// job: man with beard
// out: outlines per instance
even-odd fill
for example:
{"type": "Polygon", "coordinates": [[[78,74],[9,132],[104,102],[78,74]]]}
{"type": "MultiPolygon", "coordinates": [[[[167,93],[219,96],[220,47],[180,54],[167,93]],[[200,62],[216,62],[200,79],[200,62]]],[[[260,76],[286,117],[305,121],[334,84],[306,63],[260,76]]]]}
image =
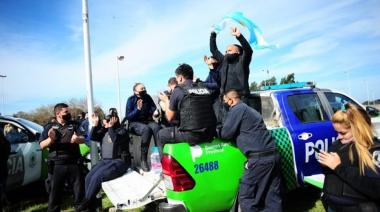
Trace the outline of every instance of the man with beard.
{"type": "MultiPolygon", "coordinates": [[[[232,44],[228,45],[224,55],[218,50],[216,42],[216,38],[217,34],[214,32],[211,33],[210,40],[210,50],[214,58],[218,61],[220,61],[220,64],[218,68],[220,76],[220,94],[223,94],[230,89],[234,89],[241,92],[241,97],[244,102],[244,98],[249,94],[249,72],[250,74],[249,66],[252,58],[253,50],[248,42],[241,33],[237,27],[231,27],[231,34],[240,42],[241,46],[236,44],[232,44]]],[[[226,112],[226,108],[221,108],[220,114],[218,117],[218,122],[219,124],[223,122],[226,112]]],[[[222,102],[222,99],[219,100],[222,102]]]]}

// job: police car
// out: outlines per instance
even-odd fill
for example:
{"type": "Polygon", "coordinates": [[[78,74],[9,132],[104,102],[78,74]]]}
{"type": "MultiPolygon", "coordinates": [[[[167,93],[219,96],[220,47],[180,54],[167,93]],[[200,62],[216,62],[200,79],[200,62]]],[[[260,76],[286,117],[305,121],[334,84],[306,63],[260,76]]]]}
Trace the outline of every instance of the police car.
{"type": "MultiPolygon", "coordinates": [[[[136,175],[127,173],[124,177],[126,183],[130,183],[130,187],[120,186],[124,181],[118,179],[103,184],[103,189],[116,207],[128,209],[139,206],[161,198],[163,189],[168,203],[163,203],[159,205],[161,211],[235,211],[239,180],[243,172],[243,164],[247,159],[232,142],[228,142],[219,139],[193,146],[186,143],[166,144],[163,151],[162,166],[164,187],[159,181],[150,183],[154,188],[147,187],[144,194],[141,184],[136,175]],[[138,189],[134,188],[134,184],[139,185],[138,189]],[[133,191],[126,194],[127,191],[133,191]]],[[[335,111],[339,110],[343,104],[349,102],[365,109],[371,115],[376,134],[380,136],[379,111],[373,108],[367,108],[344,93],[327,89],[316,88],[313,83],[294,83],[290,84],[264,87],[264,90],[252,93],[248,99],[249,105],[261,113],[266,124],[276,142],[277,149],[281,156],[281,168],[285,187],[288,191],[309,183],[322,189],[324,177],[320,165],[317,161],[314,147],[327,151],[332,142],[336,141],[337,135],[332,125],[331,118],[335,111]]],[[[149,181],[143,175],[144,180],[149,181]]]]}
{"type": "Polygon", "coordinates": [[[39,137],[43,129],[44,128],[40,125],[22,118],[16,118],[8,116],[0,116],[0,129],[11,145],[11,150],[8,162],[8,172],[7,189],[11,190],[18,187],[23,186],[41,179],[46,176],[46,164],[43,159],[43,153],[39,145],[39,137]]]}

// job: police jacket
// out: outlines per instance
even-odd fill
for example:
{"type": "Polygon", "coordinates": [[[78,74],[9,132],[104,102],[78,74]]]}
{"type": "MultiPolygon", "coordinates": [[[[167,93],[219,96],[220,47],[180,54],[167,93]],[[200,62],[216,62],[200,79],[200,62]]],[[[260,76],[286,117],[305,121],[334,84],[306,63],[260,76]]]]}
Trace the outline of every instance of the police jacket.
{"type": "Polygon", "coordinates": [[[216,33],[212,31],[210,38],[210,50],[214,58],[221,63],[219,68],[220,76],[220,93],[222,94],[226,91],[233,89],[239,90],[243,92],[243,96],[249,94],[249,74],[250,72],[249,67],[252,57],[253,51],[250,45],[243,35],[240,35],[237,39],[240,43],[242,47],[243,51],[239,56],[233,63],[229,63],[226,58],[218,49],[216,43],[216,33]]]}
{"type": "MultiPolygon", "coordinates": [[[[145,94],[145,95],[141,97],[143,101],[143,105],[140,111],[137,107],[137,102],[140,98],[140,97],[133,95],[128,98],[126,108],[126,119],[130,122],[148,122],[153,120],[152,116],[157,107],[156,106],[153,100],[149,94],[145,94]]],[[[124,123],[125,121],[126,120],[121,121],[124,123]]]]}
{"type": "Polygon", "coordinates": [[[261,114],[241,101],[235,105],[231,107],[228,113],[222,129],[219,135],[224,139],[236,139],[236,143],[240,150],[247,156],[251,153],[271,151],[275,149],[275,143],[270,133],[267,129],[262,117],[261,114]]]}
{"type": "Polygon", "coordinates": [[[121,125],[117,126],[108,128],[103,127],[99,125],[91,129],[91,140],[98,142],[100,142],[101,148],[101,153],[102,159],[121,159],[125,162],[129,160],[130,155],[129,150],[129,135],[126,129],[120,126],[121,125]]]}
{"type": "Polygon", "coordinates": [[[212,107],[213,101],[210,90],[198,83],[186,83],[177,86],[173,93],[176,92],[182,92],[183,96],[180,100],[178,105],[179,117],[179,130],[184,131],[197,131],[201,132],[207,129],[215,128],[216,123],[216,119],[215,114],[212,107]]]}
{"type": "Polygon", "coordinates": [[[372,201],[378,204],[380,203],[380,143],[378,139],[374,139],[374,145],[371,147],[370,152],[374,158],[377,171],[377,173],[368,168],[365,169],[364,175],[360,175],[359,169],[358,156],[355,147],[353,143],[347,144],[342,144],[338,139],[332,146],[330,152],[336,152],[339,156],[341,160],[341,164],[339,165],[333,170],[326,168],[324,169],[325,175],[325,179],[323,191],[325,195],[332,195],[337,197],[350,198],[357,200],[372,201]],[[352,164],[349,158],[349,149],[352,149],[354,162],[352,164]]]}
{"type": "Polygon", "coordinates": [[[75,143],[71,143],[71,139],[74,133],[78,135],[84,135],[84,132],[80,130],[79,123],[75,121],[67,121],[64,126],[59,123],[54,121],[49,123],[45,125],[42,133],[40,137],[40,142],[48,138],[48,131],[52,128],[55,130],[57,138],[53,144],[49,146],[49,154],[48,158],[54,160],[64,161],[76,163],[77,159],[81,156],[80,153],[79,144],[75,143]]]}

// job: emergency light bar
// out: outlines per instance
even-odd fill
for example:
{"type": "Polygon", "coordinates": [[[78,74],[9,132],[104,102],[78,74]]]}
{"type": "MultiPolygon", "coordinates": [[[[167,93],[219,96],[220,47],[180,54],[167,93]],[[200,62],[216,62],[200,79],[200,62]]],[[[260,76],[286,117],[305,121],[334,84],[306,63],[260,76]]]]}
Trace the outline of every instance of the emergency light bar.
{"type": "Polygon", "coordinates": [[[284,84],[276,85],[264,86],[260,89],[263,90],[275,90],[284,89],[301,88],[307,87],[314,88],[315,86],[316,85],[312,82],[298,82],[294,83],[284,84]]]}

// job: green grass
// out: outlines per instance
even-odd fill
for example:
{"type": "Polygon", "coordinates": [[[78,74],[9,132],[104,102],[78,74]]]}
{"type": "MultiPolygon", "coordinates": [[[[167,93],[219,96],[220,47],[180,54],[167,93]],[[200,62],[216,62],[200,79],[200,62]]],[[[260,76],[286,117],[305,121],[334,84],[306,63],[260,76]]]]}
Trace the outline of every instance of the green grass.
{"type": "MultiPolygon", "coordinates": [[[[48,197],[44,189],[44,185],[40,182],[41,183],[35,183],[20,189],[14,191],[8,192],[8,198],[11,203],[5,210],[10,212],[17,211],[33,212],[40,211],[46,211],[48,206],[47,201],[48,201],[48,197]]],[[[323,212],[325,211],[319,198],[320,194],[320,190],[316,188],[312,187],[308,187],[304,188],[298,189],[284,195],[283,200],[283,206],[284,212],[302,212],[306,211],[315,212],[323,212]]],[[[72,204],[72,199],[71,195],[67,194],[63,197],[62,211],[66,212],[70,212],[74,211],[72,204]]],[[[102,203],[103,211],[108,211],[109,208],[113,207],[112,204],[106,196],[107,195],[103,194],[102,203]]],[[[154,211],[155,204],[151,204],[143,208],[132,210],[125,210],[129,212],[133,212],[154,211]]]]}

